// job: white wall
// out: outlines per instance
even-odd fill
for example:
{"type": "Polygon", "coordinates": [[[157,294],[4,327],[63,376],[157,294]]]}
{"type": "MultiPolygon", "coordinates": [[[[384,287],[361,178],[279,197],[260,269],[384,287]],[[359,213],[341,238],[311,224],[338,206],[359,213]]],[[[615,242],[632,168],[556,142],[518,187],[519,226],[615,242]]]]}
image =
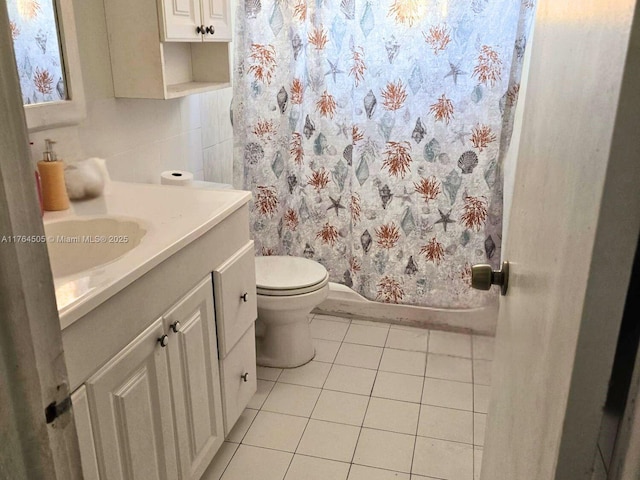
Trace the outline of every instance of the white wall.
{"type": "Polygon", "coordinates": [[[169,169],[192,170],[198,179],[228,183],[232,183],[232,130],[229,118],[229,109],[232,93],[231,88],[173,100],[138,100],[114,98],[103,0],[73,0],[85,93],[87,98],[87,118],[78,126],[46,130],[31,134],[33,161],[40,160],[45,138],[52,138],[58,142],[56,147],[59,157],[70,163],[94,156],[106,159],[112,179],[136,182],[159,182],[159,172],[169,169]]]}
{"type": "Polygon", "coordinates": [[[532,24],[530,34],[528,38],[528,47],[525,52],[525,57],[523,63],[520,91],[515,113],[513,133],[509,149],[505,157],[503,168],[504,182],[503,228],[502,239],[503,251],[507,241],[509,224],[515,181],[515,177],[518,158],[526,97],[531,59],[531,55],[534,31],[534,25],[532,24]]]}

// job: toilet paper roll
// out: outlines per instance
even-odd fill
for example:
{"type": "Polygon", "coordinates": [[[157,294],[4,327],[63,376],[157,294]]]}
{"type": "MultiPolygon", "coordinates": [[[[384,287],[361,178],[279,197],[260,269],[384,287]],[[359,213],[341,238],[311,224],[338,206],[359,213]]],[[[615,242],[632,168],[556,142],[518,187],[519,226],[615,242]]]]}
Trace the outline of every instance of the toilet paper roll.
{"type": "Polygon", "coordinates": [[[187,171],[176,170],[172,171],[165,171],[161,173],[161,184],[166,185],[187,186],[191,184],[193,180],[193,174],[187,171]]]}

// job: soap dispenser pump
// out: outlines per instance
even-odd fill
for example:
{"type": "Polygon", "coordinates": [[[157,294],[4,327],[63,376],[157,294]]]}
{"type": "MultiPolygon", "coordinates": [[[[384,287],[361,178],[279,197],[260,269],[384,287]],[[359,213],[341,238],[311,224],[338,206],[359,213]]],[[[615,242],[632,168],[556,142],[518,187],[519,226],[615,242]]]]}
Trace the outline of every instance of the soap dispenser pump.
{"type": "Polygon", "coordinates": [[[38,170],[40,175],[42,187],[42,193],[44,210],[49,211],[57,211],[69,209],[69,200],[66,189],[64,177],[64,161],[58,160],[54,148],[55,142],[46,138],[45,143],[46,147],[43,153],[43,160],[38,163],[38,170]]]}

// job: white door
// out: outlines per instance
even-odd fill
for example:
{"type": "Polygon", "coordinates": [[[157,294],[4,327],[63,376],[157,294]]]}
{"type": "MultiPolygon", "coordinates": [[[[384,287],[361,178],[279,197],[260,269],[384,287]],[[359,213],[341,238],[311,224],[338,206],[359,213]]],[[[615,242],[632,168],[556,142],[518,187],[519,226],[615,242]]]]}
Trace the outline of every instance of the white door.
{"type": "Polygon", "coordinates": [[[202,0],[202,17],[205,27],[209,27],[203,38],[204,41],[231,41],[232,37],[230,4],[229,0],[202,0]]]}
{"type": "Polygon", "coordinates": [[[481,480],[590,480],[601,416],[640,223],[640,97],[638,87],[640,55],[636,30],[633,49],[628,49],[636,0],[593,0],[577,3],[570,0],[539,0],[513,202],[503,257],[511,261],[509,293],[501,299],[494,363],[492,391],[483,459],[481,480]]]}
{"type": "Polygon", "coordinates": [[[170,373],[175,410],[181,476],[182,480],[199,479],[224,441],[224,431],[214,311],[212,282],[210,275],[164,316],[165,331],[169,332],[169,342],[167,348],[169,355],[170,373]]]}
{"type": "Polygon", "coordinates": [[[164,334],[162,319],[154,323],[86,383],[92,417],[101,480],[174,480],[178,478],[175,438],[167,356],[157,340],[164,334]]]}
{"type": "Polygon", "coordinates": [[[202,24],[201,7],[201,0],[161,0],[158,4],[162,6],[162,16],[163,28],[161,28],[162,36],[162,41],[186,41],[190,42],[202,40],[202,32],[199,30],[202,24]]]}

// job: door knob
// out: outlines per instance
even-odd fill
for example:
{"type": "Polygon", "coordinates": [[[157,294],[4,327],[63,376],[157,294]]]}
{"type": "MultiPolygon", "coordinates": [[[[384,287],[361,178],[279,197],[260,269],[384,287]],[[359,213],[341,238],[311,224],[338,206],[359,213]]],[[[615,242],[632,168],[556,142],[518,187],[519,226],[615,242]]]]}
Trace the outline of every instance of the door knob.
{"type": "Polygon", "coordinates": [[[179,321],[175,321],[170,325],[170,329],[175,333],[178,333],[180,329],[181,326],[179,321]]]}
{"type": "Polygon", "coordinates": [[[244,382],[248,382],[248,376],[249,374],[250,373],[246,372],[245,373],[241,375],[241,377],[244,382]]]}
{"type": "Polygon", "coordinates": [[[247,301],[248,303],[248,292],[245,292],[244,294],[239,297],[246,303],[247,301]]]}
{"type": "Polygon", "coordinates": [[[214,34],[215,32],[215,28],[212,24],[211,26],[207,26],[205,30],[207,34],[214,34]]]}
{"type": "Polygon", "coordinates": [[[168,344],[168,335],[164,334],[162,336],[157,339],[157,340],[161,347],[165,348],[168,344]]]}
{"type": "Polygon", "coordinates": [[[509,269],[509,262],[504,261],[500,270],[492,270],[491,266],[487,264],[480,264],[472,266],[472,273],[471,284],[472,288],[480,290],[489,290],[493,284],[501,286],[501,294],[506,295],[508,289],[509,269]]]}
{"type": "MultiPolygon", "coordinates": [[[[199,34],[205,34],[205,26],[203,25],[196,27],[196,32],[199,34]]],[[[207,34],[208,32],[208,26],[207,28],[207,34]]]]}

